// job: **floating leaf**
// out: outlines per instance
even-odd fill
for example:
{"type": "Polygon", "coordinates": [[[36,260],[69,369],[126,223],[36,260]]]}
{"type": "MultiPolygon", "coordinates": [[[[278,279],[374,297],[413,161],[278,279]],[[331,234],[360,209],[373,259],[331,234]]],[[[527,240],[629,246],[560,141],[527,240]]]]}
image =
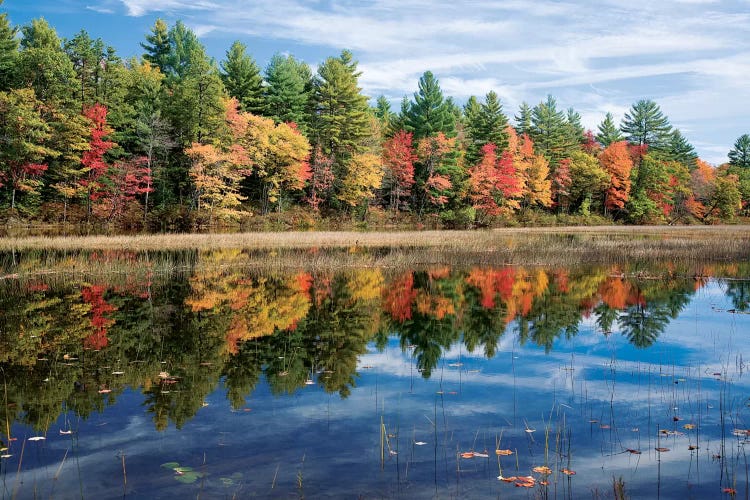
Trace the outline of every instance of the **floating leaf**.
{"type": "Polygon", "coordinates": [[[551,474],[551,472],[552,472],[550,468],[546,466],[539,466],[532,468],[532,471],[538,473],[546,475],[551,474]]]}
{"type": "Polygon", "coordinates": [[[182,473],[191,472],[194,470],[190,467],[184,467],[176,466],[178,467],[174,467],[174,471],[178,473],[182,473]]]}
{"type": "Polygon", "coordinates": [[[175,478],[178,481],[185,484],[191,484],[196,482],[199,477],[201,477],[199,473],[193,472],[192,471],[185,473],[176,475],[175,478]]]}
{"type": "Polygon", "coordinates": [[[732,431],[733,435],[742,437],[749,436],[750,434],[750,430],[740,429],[735,429],[732,431]]]}
{"type": "Polygon", "coordinates": [[[13,456],[12,454],[2,454],[4,455],[0,455],[0,458],[5,459],[9,458],[13,456]]]}
{"type": "Polygon", "coordinates": [[[600,427],[602,429],[610,429],[610,425],[606,424],[601,424],[600,427]]]}
{"type": "Polygon", "coordinates": [[[474,458],[475,455],[474,452],[463,452],[462,454],[461,452],[461,457],[465,459],[469,459],[474,458]]]}
{"type": "Polygon", "coordinates": [[[506,482],[513,482],[517,480],[517,477],[513,476],[509,477],[505,477],[501,475],[497,477],[498,480],[506,482]]]}
{"type": "Polygon", "coordinates": [[[499,449],[495,450],[496,455],[501,456],[508,456],[513,454],[513,451],[508,449],[499,449]]]}
{"type": "Polygon", "coordinates": [[[168,463],[161,464],[161,467],[169,469],[175,469],[179,467],[179,463],[177,462],[166,462],[168,463]]]}
{"type": "Polygon", "coordinates": [[[47,438],[43,436],[35,436],[33,437],[28,438],[28,441],[39,441],[44,440],[47,438]]]}
{"type": "Polygon", "coordinates": [[[736,493],[736,489],[732,488],[723,488],[722,491],[722,493],[726,493],[731,495],[735,495],[736,493]]]}
{"type": "Polygon", "coordinates": [[[562,473],[569,476],[576,475],[576,472],[572,470],[565,468],[564,468],[560,470],[562,473]]]}
{"type": "Polygon", "coordinates": [[[696,428],[695,424],[691,424],[690,423],[683,425],[683,428],[687,430],[691,430],[696,428]]]}
{"type": "Polygon", "coordinates": [[[113,391],[110,389],[105,389],[107,388],[98,390],[99,395],[100,394],[105,394],[110,393],[113,391]]]}
{"type": "Polygon", "coordinates": [[[677,416],[673,416],[673,421],[678,421],[682,420],[682,418],[677,416]]]}
{"type": "Polygon", "coordinates": [[[626,451],[632,454],[635,454],[640,455],[641,453],[641,451],[633,449],[627,449],[626,451]]]}
{"type": "Polygon", "coordinates": [[[71,430],[66,430],[60,429],[59,432],[60,435],[72,435],[73,433],[73,431],[71,430]]]}
{"type": "Polygon", "coordinates": [[[114,371],[113,370],[112,375],[124,375],[124,371],[114,371]]]}
{"type": "Polygon", "coordinates": [[[670,450],[669,448],[661,447],[657,447],[654,449],[658,452],[669,452],[670,450]]]}
{"type": "Polygon", "coordinates": [[[689,444],[688,449],[692,451],[693,450],[697,450],[699,447],[696,445],[690,445],[689,444]]]}
{"type": "Polygon", "coordinates": [[[423,446],[427,444],[426,442],[421,441],[417,441],[413,443],[417,446],[423,446]]]}
{"type": "Polygon", "coordinates": [[[479,458],[487,458],[490,456],[486,453],[474,452],[474,457],[479,458]]]}

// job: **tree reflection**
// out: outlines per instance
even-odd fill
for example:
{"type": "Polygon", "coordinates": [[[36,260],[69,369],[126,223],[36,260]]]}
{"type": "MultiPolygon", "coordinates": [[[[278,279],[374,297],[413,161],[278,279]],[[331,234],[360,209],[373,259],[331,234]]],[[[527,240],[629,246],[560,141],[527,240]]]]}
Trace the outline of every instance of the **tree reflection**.
{"type": "MultiPolygon", "coordinates": [[[[273,395],[293,394],[311,385],[346,398],[357,385],[359,359],[370,348],[384,349],[390,338],[397,338],[404,353],[411,355],[423,377],[430,378],[447,350],[461,342],[468,351],[494,358],[502,338],[515,330],[520,343],[532,343],[550,351],[559,339],[578,335],[586,318],[602,332],[618,331],[639,349],[653,345],[705,281],[680,279],[630,279],[625,268],[569,269],[527,269],[515,267],[455,269],[444,267],[402,271],[358,269],[319,273],[299,271],[255,271],[245,265],[249,254],[237,249],[174,258],[191,264],[182,270],[155,276],[136,256],[114,252],[96,257],[110,266],[145,266],[139,274],[110,274],[87,280],[42,279],[6,280],[0,283],[0,370],[8,400],[0,408],[0,421],[19,422],[44,432],[64,411],[85,418],[114,403],[126,387],[140,388],[146,413],[150,414],[156,428],[181,427],[200,411],[209,395],[223,382],[231,409],[243,408],[259,385],[267,383],[273,395]]],[[[750,310],[750,281],[726,280],[723,284],[736,312],[750,310]]],[[[740,275],[748,266],[740,265],[733,269],[740,275]]],[[[719,271],[730,276],[729,266],[719,271]]]]}

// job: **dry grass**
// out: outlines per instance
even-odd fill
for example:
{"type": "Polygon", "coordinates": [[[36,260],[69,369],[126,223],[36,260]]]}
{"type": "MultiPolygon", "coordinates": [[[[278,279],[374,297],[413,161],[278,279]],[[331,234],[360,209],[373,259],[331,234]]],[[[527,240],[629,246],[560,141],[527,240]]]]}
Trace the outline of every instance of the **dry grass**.
{"type": "Polygon", "coordinates": [[[112,236],[80,237],[33,237],[0,239],[0,251],[43,252],[48,259],[58,260],[51,255],[104,250],[141,252],[193,250],[206,251],[225,249],[245,249],[242,265],[254,267],[297,267],[327,269],[364,266],[392,267],[411,267],[436,264],[465,265],[559,265],[681,262],[686,263],[724,262],[750,259],[750,226],[653,227],[609,226],[596,227],[502,229],[487,231],[356,232],[310,232],[112,236]]]}
{"type": "Polygon", "coordinates": [[[481,231],[420,231],[398,232],[273,232],[222,234],[155,234],[128,236],[47,237],[43,236],[0,238],[0,250],[48,249],[53,250],[126,250],[140,251],[197,249],[206,250],[229,248],[258,249],[359,247],[424,248],[491,250],[505,245],[509,238],[521,238],[534,235],[575,235],[621,239],[625,237],[644,236],[662,237],[668,240],[678,239],[693,242],[706,240],[713,241],[716,246],[744,244],[745,248],[750,238],[750,226],[603,226],[596,227],[510,228],[481,231]]]}

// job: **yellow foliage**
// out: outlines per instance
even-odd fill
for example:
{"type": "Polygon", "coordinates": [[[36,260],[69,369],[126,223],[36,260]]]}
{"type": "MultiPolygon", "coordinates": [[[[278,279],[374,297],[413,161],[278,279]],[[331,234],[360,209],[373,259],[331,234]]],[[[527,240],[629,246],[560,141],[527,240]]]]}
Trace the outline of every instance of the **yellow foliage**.
{"type": "Polygon", "coordinates": [[[354,155],[350,160],[347,171],[342,181],[342,187],[339,199],[351,206],[356,206],[364,201],[368,201],[374,197],[374,190],[381,188],[384,172],[381,158],[374,154],[368,153],[354,155]]]}

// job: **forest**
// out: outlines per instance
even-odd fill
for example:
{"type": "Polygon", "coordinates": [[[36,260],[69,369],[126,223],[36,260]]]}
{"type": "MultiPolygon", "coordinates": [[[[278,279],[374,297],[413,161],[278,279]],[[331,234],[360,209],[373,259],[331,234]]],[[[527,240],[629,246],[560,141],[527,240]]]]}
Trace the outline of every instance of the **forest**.
{"type": "Polygon", "coordinates": [[[159,19],[142,39],[140,57],[122,58],[103,39],[92,39],[85,30],[65,40],[42,18],[16,27],[6,13],[0,14],[0,222],[7,224],[111,224],[118,227],[185,230],[214,226],[263,227],[269,220],[288,228],[330,227],[329,220],[351,225],[388,224],[446,228],[563,224],[685,224],[725,222],[750,215],[750,134],[736,138],[725,165],[713,166],[699,158],[693,146],[651,99],[635,101],[618,125],[609,113],[594,131],[585,129],[576,109],[560,107],[553,95],[533,106],[524,102],[511,118],[495,92],[469,99],[462,106],[442,92],[437,76],[425,70],[412,96],[405,96],[396,112],[385,96],[374,98],[361,92],[357,59],[346,50],[319,63],[316,71],[295,56],[276,54],[262,71],[241,41],[234,42],[220,62],[210,58],[195,33],[179,20],[171,26],[159,19]]]}

